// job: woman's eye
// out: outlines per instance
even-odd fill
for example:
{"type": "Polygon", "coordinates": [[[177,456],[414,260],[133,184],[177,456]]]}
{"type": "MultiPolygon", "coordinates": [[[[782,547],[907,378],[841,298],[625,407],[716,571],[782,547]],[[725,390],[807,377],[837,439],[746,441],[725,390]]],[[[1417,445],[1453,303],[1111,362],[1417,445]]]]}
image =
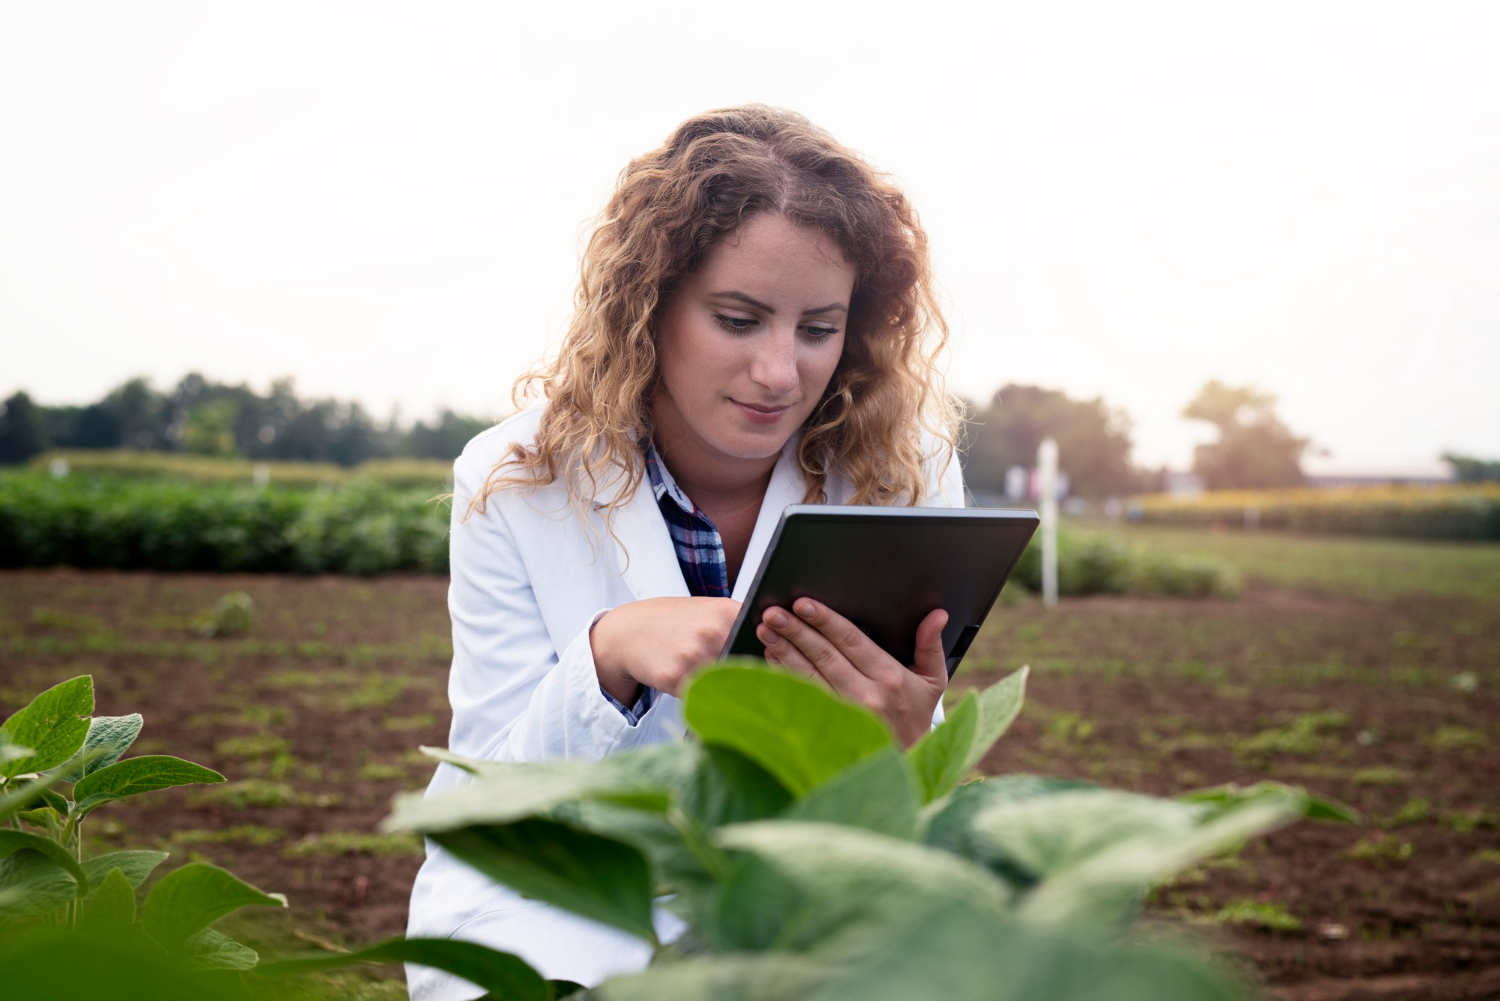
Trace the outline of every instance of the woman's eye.
{"type": "Polygon", "coordinates": [[[756,323],[755,319],[729,316],[715,313],[714,318],[718,325],[732,332],[745,332],[756,323]]]}
{"type": "Polygon", "coordinates": [[[806,333],[816,339],[824,339],[832,336],[838,333],[838,328],[822,326],[809,326],[803,328],[806,333]]]}

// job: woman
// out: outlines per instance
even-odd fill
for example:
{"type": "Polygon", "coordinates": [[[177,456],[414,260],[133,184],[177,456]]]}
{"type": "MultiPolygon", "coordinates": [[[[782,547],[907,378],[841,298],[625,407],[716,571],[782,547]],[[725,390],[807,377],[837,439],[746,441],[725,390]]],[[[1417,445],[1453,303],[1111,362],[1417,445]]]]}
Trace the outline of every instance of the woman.
{"type": "MultiPolygon", "coordinates": [[[[456,463],[449,605],[454,627],[451,749],[465,756],[497,760],[589,759],[682,736],[678,690],[695,667],[716,658],[783,507],[793,503],[961,505],[963,489],[953,451],[956,416],[933,361],[947,337],[931,291],[925,237],[903,195],[857,157],[798,115],[760,105],[703,114],[681,125],[663,147],[629,164],[585,252],[576,312],[557,359],[520,380],[516,396],[540,387],[544,401],[474,439],[456,463]]],[[[432,847],[414,888],[409,934],[476,940],[520,955],[547,976],[588,983],[646,964],[648,949],[625,935],[520,898],[432,847]]],[[[947,614],[937,609],[918,626],[916,664],[898,664],[833,610],[802,598],[792,609],[770,609],[757,631],[771,660],[814,678],[882,715],[907,745],[939,719],[947,677],[940,635],[947,614]]],[[[475,997],[467,984],[429,969],[409,969],[413,999],[475,997]]],[[[459,770],[444,764],[428,789],[431,795],[463,781],[459,770]]]]}

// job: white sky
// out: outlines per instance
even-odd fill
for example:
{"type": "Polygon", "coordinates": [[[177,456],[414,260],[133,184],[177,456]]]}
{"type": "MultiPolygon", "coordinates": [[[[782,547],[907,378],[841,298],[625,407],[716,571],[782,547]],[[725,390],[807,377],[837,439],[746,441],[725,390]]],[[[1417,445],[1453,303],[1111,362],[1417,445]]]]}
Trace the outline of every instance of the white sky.
{"type": "Polygon", "coordinates": [[[87,402],[134,374],[168,386],[190,370],[264,389],[274,376],[294,374],[302,393],[360,398],[379,414],[429,415],[437,406],[501,414],[513,378],[563,330],[583,231],[628,158],[660,143],[679,120],[704,109],[757,99],[798,109],[899,179],[923,215],[952,310],[952,388],[984,400],[1005,381],[1034,382],[1108,400],[1134,417],[1138,461],[1185,466],[1204,432],[1177,415],[1208,377],[1276,392],[1286,422],[1347,463],[1418,463],[1446,448],[1500,457],[1500,3],[1304,3],[685,4],[319,3],[0,3],[0,394],[24,388],[42,403],[87,402]]]}

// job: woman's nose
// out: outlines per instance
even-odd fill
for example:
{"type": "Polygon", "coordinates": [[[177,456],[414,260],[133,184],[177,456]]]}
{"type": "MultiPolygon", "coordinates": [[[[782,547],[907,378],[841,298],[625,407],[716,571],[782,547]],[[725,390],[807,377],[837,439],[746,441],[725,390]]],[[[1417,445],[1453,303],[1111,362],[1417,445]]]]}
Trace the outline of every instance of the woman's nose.
{"type": "Polygon", "coordinates": [[[796,331],[776,331],[758,345],[752,361],[751,376],[754,382],[766,388],[769,393],[779,396],[790,394],[796,389],[799,383],[796,354],[796,331]]]}

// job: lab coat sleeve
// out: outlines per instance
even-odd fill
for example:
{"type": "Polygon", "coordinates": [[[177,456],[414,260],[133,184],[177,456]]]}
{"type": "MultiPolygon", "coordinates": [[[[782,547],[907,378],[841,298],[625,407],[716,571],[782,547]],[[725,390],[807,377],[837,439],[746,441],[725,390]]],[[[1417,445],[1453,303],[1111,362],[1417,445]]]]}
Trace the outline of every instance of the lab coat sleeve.
{"type": "Polygon", "coordinates": [[[541,520],[511,496],[492,496],[483,511],[469,511],[469,499],[482,490],[493,456],[484,451],[464,454],[455,465],[453,518],[451,523],[449,612],[452,621],[454,652],[448,692],[454,715],[449,747],[464,756],[501,761],[531,761],[561,758],[599,759],[611,753],[672,738],[659,698],[635,725],[609,702],[598,684],[588,627],[609,608],[599,608],[559,650],[542,612],[517,532],[573,531],[562,522],[541,520]]]}

